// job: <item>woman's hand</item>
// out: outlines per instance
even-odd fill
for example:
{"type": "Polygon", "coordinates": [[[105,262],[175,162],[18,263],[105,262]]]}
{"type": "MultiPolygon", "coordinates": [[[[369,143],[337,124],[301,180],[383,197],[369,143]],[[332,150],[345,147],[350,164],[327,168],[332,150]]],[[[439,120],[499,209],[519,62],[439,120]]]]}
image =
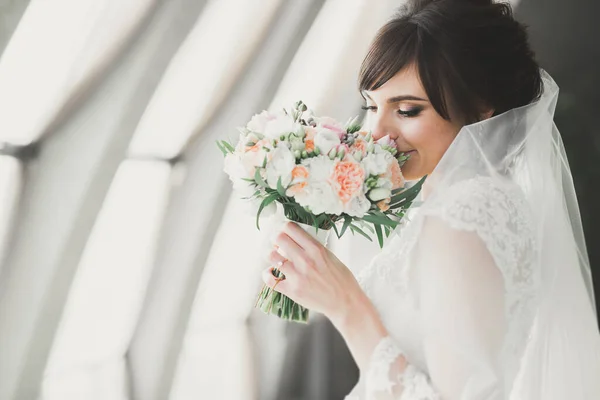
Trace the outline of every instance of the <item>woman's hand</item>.
{"type": "Polygon", "coordinates": [[[273,266],[263,272],[263,280],[271,289],[276,285],[276,290],[305,307],[324,314],[333,321],[344,319],[352,304],[352,300],[361,296],[363,292],[350,270],[332,253],[296,224],[288,221],[275,239],[275,249],[271,253],[269,257],[273,266]],[[272,274],[272,268],[277,268],[285,275],[285,279],[280,281],[272,274]]]}
{"type": "Polygon", "coordinates": [[[293,222],[288,222],[276,238],[275,243],[276,249],[270,253],[270,260],[274,265],[263,272],[263,279],[265,283],[305,307],[322,313],[330,319],[345,339],[359,367],[364,368],[374,348],[381,339],[387,336],[387,331],[374,307],[362,290],[350,270],[332,253],[293,222]],[[285,275],[285,279],[280,281],[271,273],[275,267],[285,275]],[[285,257],[280,252],[284,253],[285,257]]]}

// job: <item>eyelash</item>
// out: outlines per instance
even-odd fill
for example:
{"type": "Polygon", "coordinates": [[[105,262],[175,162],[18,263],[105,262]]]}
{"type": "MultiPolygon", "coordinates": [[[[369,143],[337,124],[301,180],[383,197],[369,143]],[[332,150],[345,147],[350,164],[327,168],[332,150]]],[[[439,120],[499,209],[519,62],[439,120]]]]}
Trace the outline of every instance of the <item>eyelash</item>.
{"type": "MultiPolygon", "coordinates": [[[[417,107],[410,110],[405,111],[403,110],[398,110],[397,112],[400,116],[408,118],[412,118],[418,116],[422,110],[422,109],[417,107]]],[[[374,112],[378,109],[374,106],[362,106],[361,108],[364,110],[374,112]]]]}

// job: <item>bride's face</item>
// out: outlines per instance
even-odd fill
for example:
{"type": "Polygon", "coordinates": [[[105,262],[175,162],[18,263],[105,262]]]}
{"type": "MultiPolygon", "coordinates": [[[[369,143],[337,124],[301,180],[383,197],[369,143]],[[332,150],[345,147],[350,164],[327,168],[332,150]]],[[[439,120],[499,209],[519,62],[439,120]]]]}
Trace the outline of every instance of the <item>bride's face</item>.
{"type": "Polygon", "coordinates": [[[389,135],[396,142],[398,150],[409,154],[410,158],[402,168],[403,176],[409,180],[414,180],[430,174],[434,169],[462,127],[461,123],[446,120],[437,113],[431,104],[421,83],[415,68],[411,67],[402,70],[375,91],[362,91],[366,100],[367,116],[365,127],[371,130],[375,139],[389,135]]]}

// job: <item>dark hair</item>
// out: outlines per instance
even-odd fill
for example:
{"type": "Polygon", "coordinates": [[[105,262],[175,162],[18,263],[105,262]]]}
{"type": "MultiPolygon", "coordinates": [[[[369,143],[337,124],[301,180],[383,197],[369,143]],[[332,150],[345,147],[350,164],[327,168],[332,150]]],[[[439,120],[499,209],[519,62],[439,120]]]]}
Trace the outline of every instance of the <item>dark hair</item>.
{"type": "Polygon", "coordinates": [[[422,84],[435,110],[448,121],[451,117],[449,109],[466,123],[478,122],[484,110],[492,108],[495,115],[529,103],[539,98],[542,90],[540,71],[529,44],[525,26],[513,19],[511,6],[506,3],[494,3],[490,0],[410,0],[409,5],[379,30],[362,64],[359,76],[359,90],[376,90],[402,69],[412,64],[416,67],[422,84]]]}

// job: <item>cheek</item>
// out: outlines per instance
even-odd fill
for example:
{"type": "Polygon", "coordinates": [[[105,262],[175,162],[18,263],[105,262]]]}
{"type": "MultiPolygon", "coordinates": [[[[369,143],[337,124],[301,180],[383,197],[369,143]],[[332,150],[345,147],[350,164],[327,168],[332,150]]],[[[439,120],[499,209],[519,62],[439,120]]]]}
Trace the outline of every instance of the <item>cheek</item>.
{"type": "Polygon", "coordinates": [[[403,131],[403,136],[408,144],[424,156],[433,153],[444,153],[457,134],[449,123],[443,123],[433,120],[421,119],[408,124],[403,131]]]}
{"type": "Polygon", "coordinates": [[[413,163],[415,168],[424,169],[418,173],[426,174],[430,173],[435,167],[458,133],[459,128],[449,122],[439,117],[437,118],[423,118],[412,121],[404,127],[403,134],[404,140],[413,148],[417,150],[416,163],[413,163]]]}

